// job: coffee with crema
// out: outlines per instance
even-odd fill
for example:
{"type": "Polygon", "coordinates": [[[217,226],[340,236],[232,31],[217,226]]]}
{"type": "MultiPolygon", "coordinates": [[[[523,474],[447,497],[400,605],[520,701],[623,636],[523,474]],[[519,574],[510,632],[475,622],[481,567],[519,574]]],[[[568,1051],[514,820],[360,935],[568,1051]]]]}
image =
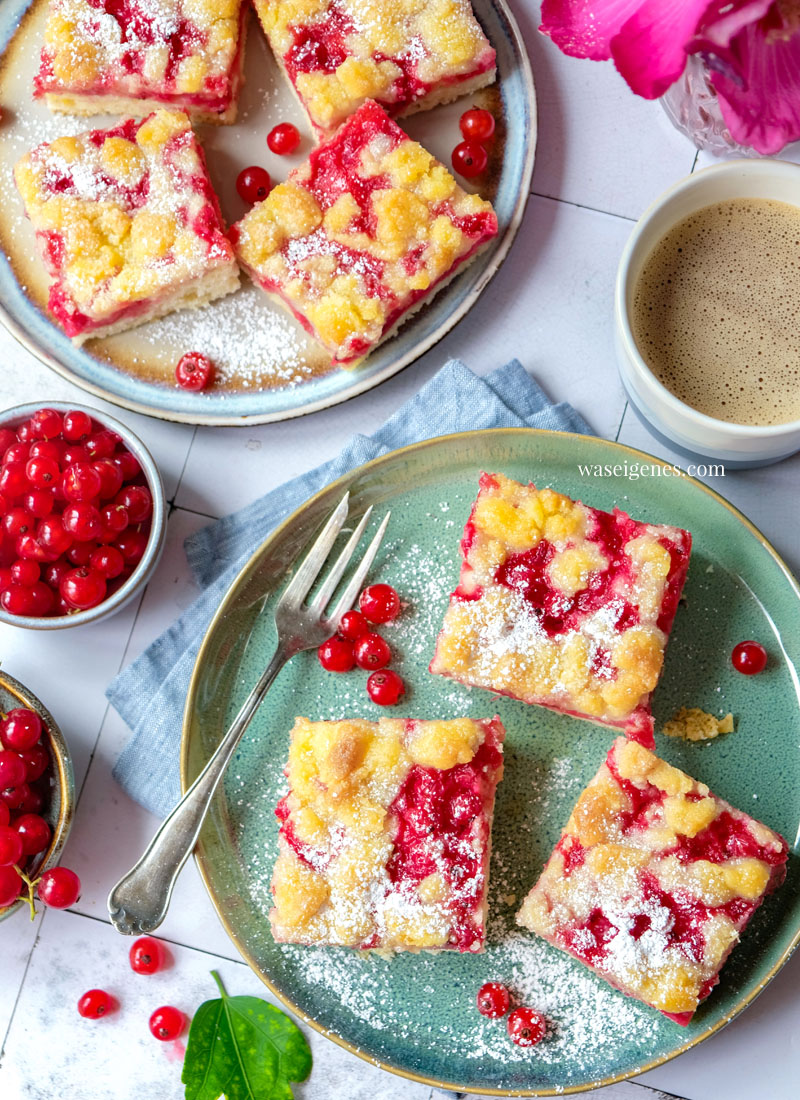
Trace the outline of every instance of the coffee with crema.
{"type": "Polygon", "coordinates": [[[634,339],[643,358],[658,379],[680,400],[711,417],[735,423],[757,425],[778,424],[800,419],[800,207],[767,199],[732,199],[705,207],[677,223],[653,248],[636,283],[631,318],[634,339]]]}

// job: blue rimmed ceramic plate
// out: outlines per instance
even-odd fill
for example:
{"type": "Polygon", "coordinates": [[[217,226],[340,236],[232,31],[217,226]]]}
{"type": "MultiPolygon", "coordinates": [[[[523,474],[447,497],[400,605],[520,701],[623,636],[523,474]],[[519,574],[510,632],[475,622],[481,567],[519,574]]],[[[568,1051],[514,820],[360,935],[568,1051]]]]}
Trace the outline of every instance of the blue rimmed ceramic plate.
{"type": "MultiPolygon", "coordinates": [[[[43,140],[107,124],[104,115],[89,120],[53,114],[31,98],[31,86],[42,41],[47,0],[4,0],[0,6],[0,100],[4,114],[0,127],[0,187],[7,198],[0,210],[0,320],[41,361],[89,391],[132,410],[164,418],[198,424],[237,425],[283,420],[330,406],[372,388],[411,363],[441,339],[473,305],[506,256],[521,221],[530,187],[536,138],[535,95],[530,67],[516,23],[502,0],[474,0],[474,9],[497,53],[498,83],[473,97],[414,116],[402,124],[446,164],[459,137],[458,117],[471,102],[491,108],[499,123],[482,194],[494,203],[500,223],[500,235],[485,252],[355,371],[337,369],[300,327],[245,279],[242,290],[201,310],[180,313],[77,350],[46,315],[47,282],[12,177],[13,164],[29,149],[43,140]],[[174,383],[174,363],[186,350],[202,350],[217,363],[217,383],[211,392],[200,394],[182,392],[174,383]]],[[[263,164],[277,180],[306,157],[311,146],[308,125],[256,26],[251,27],[247,45],[246,81],[236,125],[199,127],[212,175],[228,223],[238,220],[245,210],[235,191],[236,174],[248,164],[263,164]],[[267,151],[264,137],[278,121],[293,120],[305,136],[295,157],[277,157],[267,151]]]]}
{"type": "Polygon", "coordinates": [[[578,1092],[639,1074],[713,1035],[748,1005],[789,957],[800,936],[800,588],[762,535],[722,498],[692,478],[657,476],[665,464],[617,443],[562,433],[512,429],[448,436],[397,451],[354,471],[310,500],[264,543],[231,587],[206,635],[187,700],[182,759],[184,785],[198,773],[274,651],[272,611],[291,567],[347,487],[357,514],[374,503],[377,521],[388,506],[392,522],[371,579],[392,582],[409,605],[396,623],[382,628],[409,691],[393,714],[415,718],[500,715],[507,730],[504,779],[498,787],[491,870],[489,928],[484,956],[404,954],[388,962],[343,950],[276,945],[269,931],[270,878],[277,845],[276,803],[284,792],[288,734],[297,714],[316,720],[381,715],[365,694],[365,672],[337,676],[322,670],[313,652],[299,655],[281,672],[238,751],[203,829],[197,860],[220,918],[240,951],[273,992],[310,1024],[360,1056],[407,1077],[456,1090],[528,1096],[578,1092]],[[557,488],[601,508],[620,506],[639,520],[677,524],[694,534],[692,561],[654,704],[657,731],[683,705],[735,716],[736,732],[705,743],[686,743],[656,734],[659,754],[784,835],[791,847],[786,884],[759,909],[722,973],[721,982],[685,1029],[615,990],[576,961],[515,925],[514,914],[540,872],[581,790],[595,773],[613,739],[609,730],[458,684],[427,673],[440,622],[459,571],[458,541],[483,469],[557,488]],[[475,1011],[475,993],[486,980],[502,980],[549,1019],[551,1034],[533,1052],[511,1045],[502,1020],[486,1020],[475,1011]],[[771,654],[766,671],[745,678],[731,667],[730,653],[736,641],[759,638],[771,654]],[[626,471],[630,476],[588,477],[577,465],[626,471]],[[643,462],[649,476],[636,477],[643,462]]]}

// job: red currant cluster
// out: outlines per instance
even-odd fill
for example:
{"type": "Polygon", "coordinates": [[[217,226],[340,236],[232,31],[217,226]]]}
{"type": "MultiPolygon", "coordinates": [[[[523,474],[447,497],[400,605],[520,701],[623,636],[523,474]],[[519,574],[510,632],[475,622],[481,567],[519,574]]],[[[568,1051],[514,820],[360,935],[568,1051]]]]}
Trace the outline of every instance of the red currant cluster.
{"type": "Polygon", "coordinates": [[[41,814],[46,802],[49,789],[49,780],[46,775],[50,759],[49,751],[42,742],[44,730],[40,715],[26,708],[14,708],[0,719],[0,855],[0,909],[13,904],[27,886],[29,902],[33,916],[33,889],[38,886],[38,896],[43,903],[54,908],[65,908],[73,904],[79,896],[80,884],[77,874],[66,868],[57,867],[45,872],[40,878],[32,880],[23,868],[31,859],[47,849],[51,838],[50,826],[41,814]]]}
{"type": "Polygon", "coordinates": [[[366,686],[370,700],[379,705],[395,705],[406,690],[404,682],[396,672],[387,668],[392,656],[391,649],[383,637],[369,627],[389,622],[396,618],[401,608],[400,599],[395,589],[387,584],[375,584],[364,589],[359,600],[359,610],[351,610],[342,615],[337,634],[323,642],[318,649],[318,659],[325,670],[340,673],[348,672],[356,666],[370,672],[366,686]]]}
{"type": "Polygon", "coordinates": [[[464,178],[473,178],[484,172],[488,163],[488,154],[486,146],[493,140],[495,129],[495,118],[489,110],[473,108],[464,113],[461,117],[459,125],[464,140],[454,148],[451,157],[454,170],[464,178]]]}
{"type": "Polygon", "coordinates": [[[152,498],[136,457],[126,448],[119,434],[106,430],[83,411],[60,412],[43,407],[16,429],[0,428],[0,523],[0,603],[8,614],[39,617],[67,615],[96,606],[124,582],[141,559],[147,545],[152,511],[152,498]]]}
{"type": "MultiPolygon", "coordinates": [[[[164,968],[169,963],[169,957],[162,943],[152,937],[146,936],[136,940],[130,949],[129,958],[131,968],[138,974],[150,975],[164,968]]],[[[152,1035],[163,1042],[177,1039],[184,1030],[187,1020],[185,1014],[173,1006],[161,1006],[152,1013],[149,1019],[149,1027],[152,1035]]],[[[78,999],[77,1008],[80,1015],[88,1019],[99,1019],[118,1009],[118,1001],[104,989],[90,989],[78,999]]]]}
{"type": "MultiPolygon", "coordinates": [[[[510,1012],[507,1021],[507,1031],[512,1041],[517,1045],[523,1047],[533,1047],[546,1035],[547,1024],[543,1015],[530,1008],[521,1005],[510,1012]]],[[[489,1018],[498,1018],[504,1016],[509,1010],[511,998],[508,989],[499,982],[488,982],[481,987],[477,995],[477,1006],[480,1013],[489,1018]]]]}

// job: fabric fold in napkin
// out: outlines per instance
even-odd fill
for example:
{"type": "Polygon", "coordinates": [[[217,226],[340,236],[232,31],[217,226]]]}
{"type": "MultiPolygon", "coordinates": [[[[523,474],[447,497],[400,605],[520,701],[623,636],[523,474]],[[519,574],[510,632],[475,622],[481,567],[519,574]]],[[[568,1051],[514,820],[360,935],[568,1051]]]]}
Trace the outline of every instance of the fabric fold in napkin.
{"type": "Polygon", "coordinates": [[[453,359],[371,436],[355,435],[336,458],[284,484],[239,511],[208,526],[187,539],[185,547],[192,573],[204,591],[182,616],[109,685],[106,696],[134,733],[115,765],[113,776],[133,799],[162,818],[180,797],[179,751],[184,704],[195,659],[209,623],[233,579],[268,534],[318,490],[354,468],[397,448],[437,436],[487,428],[526,427],[594,434],[582,417],[567,403],[553,404],[516,359],[481,379],[461,362],[453,359]]]}

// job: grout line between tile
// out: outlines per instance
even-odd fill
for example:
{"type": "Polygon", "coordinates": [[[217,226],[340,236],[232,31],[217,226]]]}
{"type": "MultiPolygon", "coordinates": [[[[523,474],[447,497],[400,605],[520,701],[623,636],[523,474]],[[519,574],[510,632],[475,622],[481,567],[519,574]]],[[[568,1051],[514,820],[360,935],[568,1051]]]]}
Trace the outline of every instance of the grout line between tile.
{"type": "Polygon", "coordinates": [[[529,197],[536,197],[545,199],[560,204],[605,215],[632,224],[636,222],[636,218],[620,214],[599,208],[550,195],[532,190],[529,197]]]}
{"type": "Polygon", "coordinates": [[[195,425],[189,445],[187,449],[182,467],[176,483],[175,490],[171,499],[169,502],[171,511],[173,507],[176,507],[175,502],[178,496],[191,452],[195,442],[199,426],[195,425]]]}
{"type": "Polygon", "coordinates": [[[2,1064],[2,1059],[7,1041],[26,979],[34,951],[40,939],[42,923],[46,916],[46,910],[42,909],[40,917],[39,924],[37,928],[35,937],[28,954],[22,976],[18,985],[13,1007],[9,1018],[7,1027],[0,1046],[0,1067],[2,1064]]]}
{"type": "MultiPolygon", "coordinates": [[[[629,1081],[628,1084],[644,1090],[651,1098],[651,1100],[687,1100],[687,1098],[681,1097],[677,1094],[656,1089],[637,1081],[629,1081]]],[[[641,1100],[647,1100],[647,1097],[643,1096],[641,1100]]]]}

